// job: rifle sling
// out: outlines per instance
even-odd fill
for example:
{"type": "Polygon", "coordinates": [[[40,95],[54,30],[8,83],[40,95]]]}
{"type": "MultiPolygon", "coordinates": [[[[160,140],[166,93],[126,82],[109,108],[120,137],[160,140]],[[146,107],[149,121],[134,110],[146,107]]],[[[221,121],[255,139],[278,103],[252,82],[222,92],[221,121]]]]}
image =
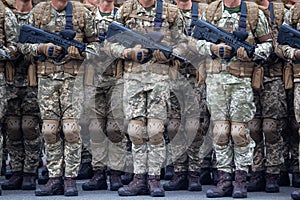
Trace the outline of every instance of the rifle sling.
{"type": "Polygon", "coordinates": [[[68,30],[73,30],[72,19],[73,15],[72,10],[72,3],[70,2],[68,2],[66,8],[66,22],[65,29],[68,30]]]}
{"type": "Polygon", "coordinates": [[[247,7],[245,2],[243,1],[241,1],[241,11],[239,25],[238,30],[241,31],[246,32],[247,20],[247,7]]]}

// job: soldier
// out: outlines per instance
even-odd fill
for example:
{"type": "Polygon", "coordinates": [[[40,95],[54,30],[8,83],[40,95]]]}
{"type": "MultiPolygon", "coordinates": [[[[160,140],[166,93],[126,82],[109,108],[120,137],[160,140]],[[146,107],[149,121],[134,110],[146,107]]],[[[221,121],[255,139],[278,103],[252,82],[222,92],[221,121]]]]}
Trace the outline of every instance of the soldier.
{"type": "MultiPolygon", "coordinates": [[[[42,144],[40,130],[40,114],[37,95],[36,66],[32,57],[28,56],[24,58],[24,56],[19,56],[18,59],[11,62],[7,62],[7,66],[6,70],[7,76],[7,90],[10,95],[6,115],[6,120],[7,126],[6,131],[8,139],[7,144],[8,151],[11,159],[10,163],[12,167],[13,175],[10,179],[2,184],[2,190],[14,190],[18,189],[31,190],[35,190],[36,186],[35,179],[37,169],[40,159],[41,148],[42,144]]],[[[16,14],[19,25],[28,24],[29,17],[32,13],[32,0],[16,0],[16,14]]]]}
{"type": "MultiPolygon", "coordinates": [[[[103,51],[103,56],[95,61],[100,60],[101,64],[97,63],[88,67],[85,80],[88,85],[95,88],[90,101],[91,106],[89,115],[90,119],[89,127],[92,158],[92,164],[94,172],[94,176],[87,182],[82,185],[83,190],[96,190],[107,189],[106,174],[105,170],[108,165],[110,169],[110,174],[109,178],[111,191],[116,191],[123,186],[120,178],[121,176],[121,172],[125,166],[126,146],[127,139],[122,131],[123,119],[124,118],[121,106],[123,97],[122,96],[123,86],[122,81],[117,80],[121,78],[122,72],[122,60],[116,60],[108,66],[104,66],[107,55],[103,51]],[[101,70],[105,67],[104,71],[101,70]]],[[[102,45],[105,38],[106,32],[109,24],[113,21],[116,11],[113,0],[100,0],[95,18],[95,24],[100,41],[102,45]]]]}
{"type": "MultiPolygon", "coordinates": [[[[118,191],[120,196],[132,196],[150,193],[151,196],[164,196],[165,194],[160,182],[160,170],[165,159],[166,148],[163,134],[164,130],[164,121],[166,118],[166,102],[169,97],[169,86],[168,84],[170,67],[173,62],[160,51],[156,49],[151,56],[148,50],[140,44],[129,48],[117,43],[107,43],[105,46],[107,53],[117,58],[125,58],[123,80],[124,78],[124,111],[126,120],[129,120],[127,132],[132,142],[132,149],[134,168],[134,179],[130,182],[128,186],[121,187],[118,191]],[[148,181],[146,176],[148,173],[148,181]]],[[[183,25],[180,14],[175,6],[161,1],[147,0],[131,0],[125,2],[120,8],[116,14],[116,21],[135,31],[149,32],[158,31],[164,33],[164,42],[177,41],[181,41],[183,25]]]]}
{"type": "MultiPolygon", "coordinates": [[[[171,92],[171,113],[167,114],[169,115],[167,130],[171,143],[167,147],[171,146],[171,153],[173,160],[175,174],[171,180],[171,181],[163,185],[164,189],[169,191],[178,190],[201,191],[202,189],[200,182],[200,172],[202,160],[200,160],[199,153],[200,147],[203,142],[203,136],[207,132],[209,125],[209,114],[207,109],[205,100],[206,94],[204,84],[200,85],[199,79],[196,79],[196,69],[192,64],[198,64],[198,61],[191,64],[182,66],[180,70],[183,76],[172,82],[173,85],[171,90],[175,90],[175,92],[171,92]],[[191,85],[194,95],[188,97],[188,91],[183,90],[185,84],[191,85]],[[179,131],[181,122],[184,127],[184,131],[179,131]],[[194,134],[194,138],[187,138],[194,134]],[[194,106],[189,107],[189,103],[194,106]],[[184,117],[180,115],[183,113],[184,117]],[[190,143],[187,141],[192,140],[190,143]],[[177,95],[179,92],[180,96],[177,95]]],[[[208,4],[204,3],[194,3],[190,0],[177,0],[177,6],[183,13],[186,26],[186,35],[190,36],[192,29],[196,22],[201,16],[208,4]]]]}
{"type": "MultiPolygon", "coordinates": [[[[206,63],[206,70],[207,102],[213,124],[213,146],[216,153],[217,165],[219,176],[219,180],[217,185],[207,191],[206,196],[212,198],[216,197],[231,196],[237,198],[243,198],[247,197],[246,176],[249,167],[252,163],[254,143],[250,136],[250,132],[247,123],[254,117],[255,107],[253,100],[253,94],[251,86],[251,78],[255,64],[254,60],[260,59],[256,56],[250,57],[242,46],[236,49],[236,53],[232,58],[233,48],[223,43],[214,44],[203,40],[198,40],[197,45],[200,55],[213,56],[206,63]],[[233,187],[232,183],[232,161],[234,161],[235,169],[235,182],[233,187]]],[[[215,1],[210,4],[203,16],[203,20],[229,32],[237,31],[241,34],[248,32],[247,41],[254,43],[254,41],[258,42],[255,52],[260,55],[269,56],[272,48],[271,39],[269,35],[268,21],[263,13],[255,3],[250,2],[246,3],[238,0],[231,1],[227,0],[215,1]]]]}
{"type": "MultiPolygon", "coordinates": [[[[253,80],[254,92],[254,99],[256,107],[256,113],[254,118],[249,123],[250,134],[256,145],[254,149],[254,153],[251,178],[247,186],[248,191],[260,191],[264,190],[267,192],[279,192],[279,187],[278,183],[280,172],[280,168],[283,163],[283,153],[282,155],[283,140],[282,136],[283,132],[286,128],[287,118],[287,101],[283,81],[283,60],[272,54],[270,58],[256,67],[254,73],[262,71],[259,76],[255,77],[259,80],[253,80]],[[257,81],[259,85],[254,85],[257,81]]],[[[258,2],[266,16],[269,18],[270,24],[275,41],[278,33],[278,29],[283,21],[284,15],[282,11],[285,9],[283,3],[279,2],[270,2],[267,0],[263,0],[258,2]],[[277,13],[282,13],[281,15],[277,13]]]]}
{"type": "MultiPolygon", "coordinates": [[[[75,46],[71,46],[66,50],[67,54],[61,60],[55,59],[62,55],[63,51],[62,47],[49,43],[31,44],[27,43],[20,46],[21,52],[26,55],[41,56],[41,60],[37,61],[38,85],[38,91],[39,105],[43,122],[42,128],[42,132],[45,142],[45,151],[47,159],[47,165],[49,172],[49,179],[46,185],[37,188],[35,192],[36,196],[59,195],[63,194],[66,196],[77,196],[78,192],[75,181],[80,163],[81,155],[81,142],[79,120],[83,98],[81,86],[82,78],[77,76],[79,72],[79,68],[84,59],[85,53],[81,55],[75,46]],[[64,138],[61,138],[58,130],[61,125],[64,138]],[[62,184],[62,177],[64,177],[64,181],[62,184]]],[[[54,32],[58,32],[64,30],[74,31],[75,36],[74,40],[89,42],[88,48],[96,52],[96,46],[93,42],[97,41],[93,25],[93,20],[91,12],[84,7],[82,3],[63,0],[52,0],[52,1],[40,3],[34,7],[33,12],[29,19],[29,24],[47,31],[54,32]]]]}
{"type": "MultiPolygon", "coordinates": [[[[0,56],[1,63],[0,61],[0,93],[2,94],[0,98],[1,98],[0,109],[0,120],[2,121],[3,117],[6,112],[7,102],[7,98],[8,98],[6,90],[5,70],[6,62],[10,56],[11,60],[15,59],[18,55],[16,46],[18,31],[18,24],[15,16],[11,10],[2,3],[2,0],[0,3],[1,14],[0,17],[1,30],[2,29],[0,36],[0,44],[3,45],[0,51],[1,55],[0,56]]],[[[0,132],[1,130],[0,137],[0,156],[1,154],[0,161],[1,159],[0,165],[2,165],[3,138],[2,129],[2,124],[1,122],[0,132]]],[[[1,194],[1,189],[0,191],[0,196],[1,194]]]]}

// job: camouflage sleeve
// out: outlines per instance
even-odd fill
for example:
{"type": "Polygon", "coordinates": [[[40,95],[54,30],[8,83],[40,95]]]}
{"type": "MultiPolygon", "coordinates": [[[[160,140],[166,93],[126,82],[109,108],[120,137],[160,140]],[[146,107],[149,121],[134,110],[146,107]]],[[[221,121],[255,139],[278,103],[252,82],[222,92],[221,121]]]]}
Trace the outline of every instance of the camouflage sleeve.
{"type": "Polygon", "coordinates": [[[97,35],[95,28],[95,21],[94,16],[91,11],[86,8],[85,9],[85,29],[84,27],[85,38],[91,38],[93,42],[89,42],[87,46],[88,49],[95,52],[99,53],[100,45],[97,41],[96,43],[97,35]]]}
{"type": "MultiPolygon", "coordinates": [[[[257,38],[261,38],[265,36],[270,34],[270,30],[267,19],[263,12],[264,11],[259,10],[259,13],[257,27],[254,33],[254,36],[257,38]]],[[[255,53],[266,57],[269,57],[273,49],[272,44],[272,39],[271,36],[268,40],[264,41],[259,44],[257,44],[257,46],[255,49],[255,53]]],[[[254,61],[256,59],[258,59],[258,57],[254,57],[254,61]]]]}

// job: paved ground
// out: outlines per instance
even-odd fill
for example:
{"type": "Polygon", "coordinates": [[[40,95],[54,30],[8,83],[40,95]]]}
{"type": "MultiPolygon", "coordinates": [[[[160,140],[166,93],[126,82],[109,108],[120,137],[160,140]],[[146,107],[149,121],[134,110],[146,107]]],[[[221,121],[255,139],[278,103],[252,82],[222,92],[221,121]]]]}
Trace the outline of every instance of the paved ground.
{"type": "MultiPolygon", "coordinates": [[[[81,186],[84,181],[78,181],[79,196],[77,197],[51,196],[53,197],[37,197],[34,195],[34,191],[24,191],[20,190],[14,191],[2,191],[2,195],[0,199],[11,200],[42,200],[40,199],[47,200],[55,200],[67,199],[90,200],[115,200],[120,199],[127,200],[140,199],[138,200],[151,199],[153,200],[153,198],[148,196],[128,197],[119,197],[117,192],[107,191],[82,191],[81,186]]],[[[290,193],[295,190],[295,188],[289,187],[282,187],[280,193],[273,194],[262,192],[248,193],[248,198],[246,199],[253,200],[291,200],[290,193]]],[[[203,191],[201,192],[175,191],[177,192],[166,192],[166,197],[162,198],[154,198],[155,200],[162,199],[186,200],[199,200],[206,199],[205,191],[211,186],[203,186],[203,191]]],[[[217,198],[214,200],[226,199],[224,200],[230,199],[234,199],[230,197],[224,198],[217,198]]],[[[3,179],[0,180],[3,181],[3,179]]]]}

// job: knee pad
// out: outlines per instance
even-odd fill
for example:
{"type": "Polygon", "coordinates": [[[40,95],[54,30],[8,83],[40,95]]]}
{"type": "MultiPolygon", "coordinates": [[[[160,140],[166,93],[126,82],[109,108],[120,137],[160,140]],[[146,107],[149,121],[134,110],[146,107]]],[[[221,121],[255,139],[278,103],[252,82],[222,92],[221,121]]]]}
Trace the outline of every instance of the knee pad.
{"type": "Polygon", "coordinates": [[[200,123],[199,119],[195,118],[187,118],[185,124],[185,130],[186,132],[188,137],[193,135],[194,136],[193,141],[199,141],[203,139],[203,137],[202,133],[200,129],[200,123]]]}
{"type": "Polygon", "coordinates": [[[281,139],[281,135],[280,134],[277,130],[277,122],[276,120],[267,118],[263,120],[263,130],[265,137],[266,142],[271,143],[269,144],[274,144],[280,140],[281,139]]]}
{"type": "Polygon", "coordinates": [[[173,118],[175,119],[170,119],[167,124],[167,133],[169,137],[170,141],[172,141],[175,137],[178,132],[180,125],[180,119],[177,119],[173,118]]]}
{"type": "Polygon", "coordinates": [[[147,127],[147,131],[149,138],[149,142],[154,145],[156,145],[160,144],[164,142],[164,138],[163,134],[164,130],[164,124],[163,120],[159,119],[148,119],[147,127]]]}
{"type": "Polygon", "coordinates": [[[77,143],[80,139],[80,132],[78,122],[78,120],[74,119],[64,119],[63,122],[62,127],[63,125],[63,131],[65,138],[66,141],[70,143],[77,143]]]}
{"type": "Polygon", "coordinates": [[[31,116],[27,115],[22,117],[22,128],[24,139],[29,140],[33,140],[39,137],[40,134],[39,119],[37,116],[31,116]]]}
{"type": "Polygon", "coordinates": [[[118,143],[121,142],[124,137],[124,135],[122,134],[118,124],[114,119],[108,119],[107,122],[107,126],[106,124],[107,130],[107,135],[110,141],[114,143],[118,143]]]}
{"type": "Polygon", "coordinates": [[[215,144],[222,146],[227,145],[229,143],[230,127],[230,122],[228,121],[214,121],[213,132],[213,136],[215,144]]]}
{"type": "Polygon", "coordinates": [[[94,118],[90,120],[89,128],[90,138],[93,143],[99,143],[104,141],[106,137],[104,130],[105,128],[105,119],[101,118],[94,118]]]}
{"type": "Polygon", "coordinates": [[[231,124],[231,132],[232,138],[233,140],[235,145],[241,147],[247,146],[250,142],[250,136],[247,136],[247,123],[233,122],[231,124]]]}
{"type": "Polygon", "coordinates": [[[145,127],[145,125],[143,121],[137,120],[132,120],[128,123],[128,127],[127,131],[130,138],[130,139],[134,145],[140,145],[144,143],[145,143],[145,141],[143,137],[143,130],[145,127]]]}
{"type": "Polygon", "coordinates": [[[8,116],[6,120],[7,126],[7,134],[8,138],[12,141],[19,141],[23,139],[22,137],[21,122],[21,117],[15,116],[8,116]]]}
{"type": "Polygon", "coordinates": [[[263,135],[261,127],[261,121],[262,123],[261,119],[255,118],[253,119],[252,120],[248,122],[248,127],[250,131],[250,135],[253,140],[257,143],[261,142],[263,139],[263,135]]]}
{"type": "Polygon", "coordinates": [[[47,144],[52,144],[56,143],[59,139],[58,132],[59,121],[57,120],[43,120],[42,131],[43,136],[46,143],[47,144]]]}

